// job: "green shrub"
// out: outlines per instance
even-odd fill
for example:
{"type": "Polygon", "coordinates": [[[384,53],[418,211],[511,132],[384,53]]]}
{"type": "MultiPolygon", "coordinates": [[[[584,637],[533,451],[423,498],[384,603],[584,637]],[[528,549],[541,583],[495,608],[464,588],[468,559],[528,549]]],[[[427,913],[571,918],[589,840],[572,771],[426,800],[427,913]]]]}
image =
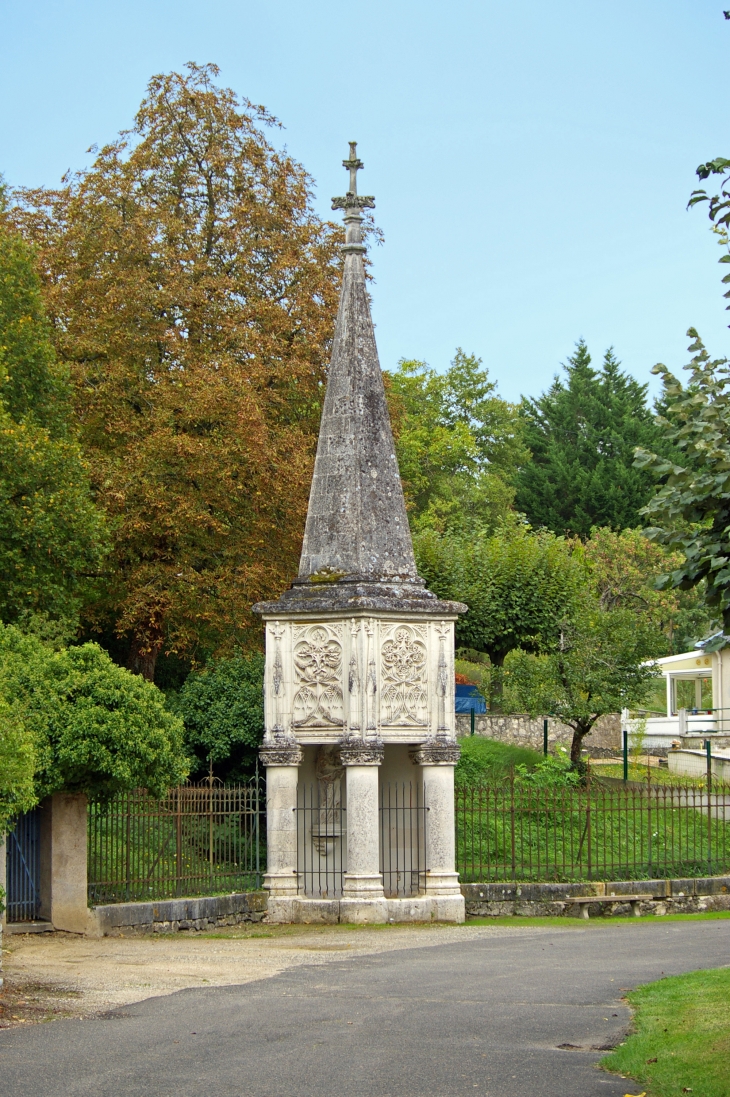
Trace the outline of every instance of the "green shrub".
{"type": "Polygon", "coordinates": [[[0,696],[10,708],[14,719],[21,720],[33,736],[36,755],[35,792],[39,798],[57,791],[80,792],[104,799],[124,790],[142,787],[157,796],[184,780],[190,767],[184,750],[182,721],[166,709],[163,695],[154,685],[116,665],[98,645],[89,643],[56,652],[34,637],[23,634],[14,626],[0,626],[0,696]]]}
{"type": "Polygon", "coordinates": [[[215,775],[228,780],[242,780],[251,772],[264,731],[263,688],[264,656],[258,653],[246,655],[237,652],[233,657],[211,660],[205,670],[190,674],[180,691],[179,710],[185,722],[185,744],[192,757],[194,774],[208,773],[211,761],[215,775]]]}

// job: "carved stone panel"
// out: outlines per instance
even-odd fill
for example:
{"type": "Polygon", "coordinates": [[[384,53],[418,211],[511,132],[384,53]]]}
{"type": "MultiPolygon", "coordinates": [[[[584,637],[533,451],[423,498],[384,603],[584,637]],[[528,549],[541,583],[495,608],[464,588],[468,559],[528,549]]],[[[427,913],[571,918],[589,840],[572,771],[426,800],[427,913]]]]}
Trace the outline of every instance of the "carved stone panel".
{"type": "Polygon", "coordinates": [[[380,710],[382,727],[401,727],[424,726],[428,725],[428,653],[423,630],[414,625],[398,624],[383,630],[381,644],[381,670],[382,690],[380,710]]]}
{"type": "Polygon", "coordinates": [[[331,728],[343,726],[343,694],[341,685],[343,654],[340,630],[320,623],[312,626],[298,629],[293,645],[294,691],[292,706],[292,723],[294,728],[331,728]]]}

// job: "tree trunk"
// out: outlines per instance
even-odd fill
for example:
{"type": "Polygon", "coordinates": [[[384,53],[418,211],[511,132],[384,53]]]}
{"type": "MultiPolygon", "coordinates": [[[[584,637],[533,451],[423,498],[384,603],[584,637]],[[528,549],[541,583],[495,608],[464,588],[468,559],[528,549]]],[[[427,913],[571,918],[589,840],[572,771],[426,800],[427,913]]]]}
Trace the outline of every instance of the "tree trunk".
{"type": "Polygon", "coordinates": [[[162,637],[151,638],[147,636],[134,635],[132,639],[126,665],[128,670],[141,676],[150,682],[154,682],[154,677],[157,659],[163,643],[162,637]]]}
{"type": "Polygon", "coordinates": [[[570,752],[571,768],[583,775],[586,771],[586,765],[581,756],[582,744],[584,739],[591,731],[593,724],[593,720],[588,724],[577,723],[574,729],[570,752]]]}

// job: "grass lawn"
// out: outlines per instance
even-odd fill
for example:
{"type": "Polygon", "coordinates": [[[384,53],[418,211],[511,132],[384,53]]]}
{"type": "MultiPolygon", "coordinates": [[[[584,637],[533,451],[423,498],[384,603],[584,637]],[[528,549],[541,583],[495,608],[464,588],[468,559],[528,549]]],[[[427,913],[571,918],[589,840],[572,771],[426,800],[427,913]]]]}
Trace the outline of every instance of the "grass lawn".
{"type": "Polygon", "coordinates": [[[601,1063],[604,1068],[636,1080],[650,1097],[677,1097],[689,1091],[699,1097],[728,1097],[730,1093],[730,967],[666,978],[639,988],[626,997],[634,1011],[633,1034],[601,1063]]]}
{"type": "MultiPolygon", "coordinates": [[[[650,783],[654,785],[658,784],[662,785],[703,788],[705,784],[704,778],[695,778],[673,773],[662,767],[650,766],[650,783]]],[[[623,762],[595,765],[592,769],[592,773],[595,778],[607,777],[623,779],[623,762]]],[[[629,781],[640,781],[647,785],[647,765],[629,763],[628,777],[629,781]]]]}
{"type": "Polygon", "coordinates": [[[535,750],[477,736],[466,736],[459,739],[461,750],[461,757],[455,769],[455,779],[457,784],[467,786],[484,782],[498,781],[506,775],[513,766],[525,765],[532,770],[542,759],[543,755],[535,750]]]}

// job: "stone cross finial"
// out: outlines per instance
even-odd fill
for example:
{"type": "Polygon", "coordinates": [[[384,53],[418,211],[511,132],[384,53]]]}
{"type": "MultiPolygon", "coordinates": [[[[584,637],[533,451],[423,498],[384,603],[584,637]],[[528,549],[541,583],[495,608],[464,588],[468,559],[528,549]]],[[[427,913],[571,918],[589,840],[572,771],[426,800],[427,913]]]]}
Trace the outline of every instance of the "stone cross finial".
{"type": "Polygon", "coordinates": [[[357,172],[364,167],[363,162],[356,156],[357,142],[349,142],[350,150],[349,158],[343,161],[343,166],[349,170],[350,176],[349,188],[345,197],[333,197],[332,202],[332,210],[341,209],[349,211],[365,208],[374,208],[375,204],[374,196],[357,196],[357,172]]]}

